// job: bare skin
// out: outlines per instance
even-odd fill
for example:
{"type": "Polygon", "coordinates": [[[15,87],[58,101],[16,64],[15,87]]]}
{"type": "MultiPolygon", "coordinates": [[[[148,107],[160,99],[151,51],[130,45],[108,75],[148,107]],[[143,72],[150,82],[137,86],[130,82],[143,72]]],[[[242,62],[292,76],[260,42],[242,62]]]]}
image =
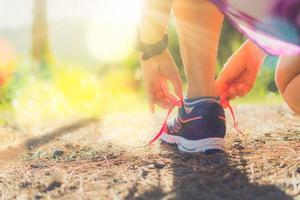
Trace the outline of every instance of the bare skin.
{"type": "Polygon", "coordinates": [[[289,56],[281,57],[278,65],[276,71],[276,76],[275,78],[277,86],[283,97],[289,106],[295,113],[300,114],[300,55],[295,55],[297,56],[289,56]]]}
{"type": "Polygon", "coordinates": [[[203,96],[218,96],[215,83],[215,73],[217,57],[217,52],[220,34],[223,21],[223,16],[217,8],[210,2],[206,0],[174,0],[173,9],[176,18],[181,50],[181,53],[183,61],[188,82],[187,98],[195,98],[203,96]]]}
{"type": "MultiPolygon", "coordinates": [[[[165,32],[172,5],[177,22],[182,56],[188,83],[188,88],[187,97],[194,98],[204,96],[217,96],[217,91],[215,83],[215,73],[217,50],[223,19],[223,16],[211,2],[207,0],[176,0],[172,1],[150,0],[145,0],[142,20],[140,28],[141,40],[148,43],[154,43],[160,40],[165,32]],[[156,30],[155,34],[153,30],[156,30]]],[[[145,89],[148,96],[151,111],[154,112],[154,105],[156,104],[164,108],[169,108],[174,105],[174,101],[178,98],[182,98],[182,86],[178,71],[167,49],[162,55],[156,56],[146,61],[141,60],[143,72],[145,89]],[[171,91],[166,85],[169,80],[175,89],[176,96],[171,91]]]]}
{"type": "MultiPolygon", "coordinates": [[[[229,60],[225,66],[220,76],[217,81],[217,85],[219,93],[224,93],[225,90],[228,99],[233,99],[239,96],[244,96],[250,91],[254,84],[260,64],[261,64],[265,55],[264,52],[257,47],[251,42],[247,41],[229,60]]],[[[279,90],[286,102],[289,106],[295,113],[300,114],[300,92],[298,92],[300,87],[300,56],[296,55],[297,56],[282,56],[276,69],[276,76],[275,78],[277,86],[279,90]]]]}
{"type": "MultiPolygon", "coordinates": [[[[144,79],[144,86],[148,99],[150,110],[153,113],[155,110],[155,103],[161,107],[165,108],[169,108],[173,106],[177,98],[182,98],[182,84],[178,70],[172,58],[166,49],[162,54],[149,59],[145,61],[141,59],[142,70],[144,79]],[[171,83],[175,89],[176,95],[174,95],[168,86],[168,82],[172,82],[171,83]]],[[[172,7],[173,0],[144,0],[144,4],[142,12],[142,18],[139,29],[140,33],[140,39],[146,43],[153,44],[160,40],[165,33],[172,7]]]]}
{"type": "Polygon", "coordinates": [[[149,103],[151,112],[154,112],[154,104],[156,104],[163,108],[169,108],[173,106],[177,100],[177,98],[182,98],[182,85],[179,73],[177,68],[169,52],[165,51],[160,55],[145,61],[142,61],[142,70],[144,78],[144,87],[148,96],[149,103]],[[176,96],[172,93],[168,86],[168,81],[170,81],[174,87],[176,92],[176,96]]]}
{"type": "Polygon", "coordinates": [[[228,99],[233,99],[237,97],[242,97],[249,93],[255,82],[259,68],[263,61],[266,55],[263,51],[252,42],[249,40],[242,45],[240,49],[231,56],[226,63],[219,77],[216,82],[219,95],[222,95],[228,99]]]}
{"type": "MultiPolygon", "coordinates": [[[[229,99],[246,96],[253,86],[255,82],[258,70],[266,55],[265,53],[252,42],[248,40],[227,62],[224,67],[222,72],[217,81],[214,81],[217,49],[223,18],[222,14],[207,0],[145,0],[143,15],[140,30],[142,42],[154,43],[160,40],[164,35],[172,7],[176,18],[182,56],[186,74],[188,81],[188,87],[187,98],[194,98],[204,96],[215,96],[222,95],[229,99]]],[[[162,55],[156,56],[146,61],[141,61],[143,70],[145,90],[148,95],[151,111],[154,112],[154,105],[156,104],[164,108],[169,108],[173,106],[176,99],[182,98],[182,85],[177,68],[172,58],[167,50],[162,55]],[[171,91],[166,82],[171,82],[175,90],[175,96],[171,91]]],[[[280,91],[287,103],[294,112],[300,114],[300,95],[299,91],[300,83],[300,55],[295,56],[287,56],[281,57],[276,73],[276,82],[280,91]]]]}

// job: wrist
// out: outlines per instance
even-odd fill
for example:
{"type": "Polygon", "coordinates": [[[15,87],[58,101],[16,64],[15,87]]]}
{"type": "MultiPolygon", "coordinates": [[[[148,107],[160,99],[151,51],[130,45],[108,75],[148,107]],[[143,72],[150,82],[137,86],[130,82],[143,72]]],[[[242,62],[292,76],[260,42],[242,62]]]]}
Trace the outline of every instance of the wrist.
{"type": "Polygon", "coordinates": [[[163,52],[167,50],[168,46],[168,35],[166,34],[164,35],[162,39],[161,39],[155,43],[145,43],[145,42],[141,40],[139,33],[138,34],[138,38],[136,49],[142,53],[141,58],[143,60],[147,60],[153,57],[163,54],[163,52]]]}
{"type": "Polygon", "coordinates": [[[247,44],[246,53],[246,57],[250,58],[249,57],[249,56],[254,60],[257,62],[262,62],[265,57],[267,54],[259,47],[253,42],[249,40],[248,39],[246,46],[247,44]]]}

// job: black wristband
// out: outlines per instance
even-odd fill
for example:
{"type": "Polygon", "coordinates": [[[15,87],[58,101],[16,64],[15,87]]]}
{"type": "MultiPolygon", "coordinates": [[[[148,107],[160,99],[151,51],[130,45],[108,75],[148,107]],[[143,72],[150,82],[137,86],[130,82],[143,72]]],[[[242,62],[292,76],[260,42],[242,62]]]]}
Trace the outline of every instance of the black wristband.
{"type": "Polygon", "coordinates": [[[140,37],[138,33],[138,37],[137,50],[138,50],[143,53],[142,58],[143,60],[147,60],[155,56],[162,54],[165,49],[167,49],[168,45],[168,36],[166,33],[164,36],[161,40],[154,44],[148,44],[140,41],[140,37]]]}

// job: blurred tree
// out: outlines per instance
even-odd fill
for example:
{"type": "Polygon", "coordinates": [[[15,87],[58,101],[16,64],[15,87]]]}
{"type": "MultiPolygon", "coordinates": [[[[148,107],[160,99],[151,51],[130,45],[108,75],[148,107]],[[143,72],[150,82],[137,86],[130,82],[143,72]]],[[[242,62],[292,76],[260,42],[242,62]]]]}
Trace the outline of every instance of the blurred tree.
{"type": "Polygon", "coordinates": [[[32,35],[32,55],[34,62],[37,66],[39,71],[43,73],[48,71],[48,67],[47,65],[49,62],[50,55],[49,38],[48,30],[47,15],[47,0],[34,0],[33,16],[32,35]]]}

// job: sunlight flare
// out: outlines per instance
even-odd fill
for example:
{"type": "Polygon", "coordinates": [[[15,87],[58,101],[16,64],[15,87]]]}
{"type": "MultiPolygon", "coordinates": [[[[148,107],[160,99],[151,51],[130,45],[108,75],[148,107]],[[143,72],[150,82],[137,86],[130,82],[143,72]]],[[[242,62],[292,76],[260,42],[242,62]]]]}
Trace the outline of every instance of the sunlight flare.
{"type": "Polygon", "coordinates": [[[125,58],[128,54],[132,52],[134,45],[135,38],[137,25],[139,20],[140,12],[141,5],[139,0],[122,0],[124,1],[117,0],[113,0],[105,4],[105,9],[101,12],[91,13],[89,18],[91,22],[86,36],[86,40],[89,51],[92,56],[100,61],[117,61],[125,58]]]}

